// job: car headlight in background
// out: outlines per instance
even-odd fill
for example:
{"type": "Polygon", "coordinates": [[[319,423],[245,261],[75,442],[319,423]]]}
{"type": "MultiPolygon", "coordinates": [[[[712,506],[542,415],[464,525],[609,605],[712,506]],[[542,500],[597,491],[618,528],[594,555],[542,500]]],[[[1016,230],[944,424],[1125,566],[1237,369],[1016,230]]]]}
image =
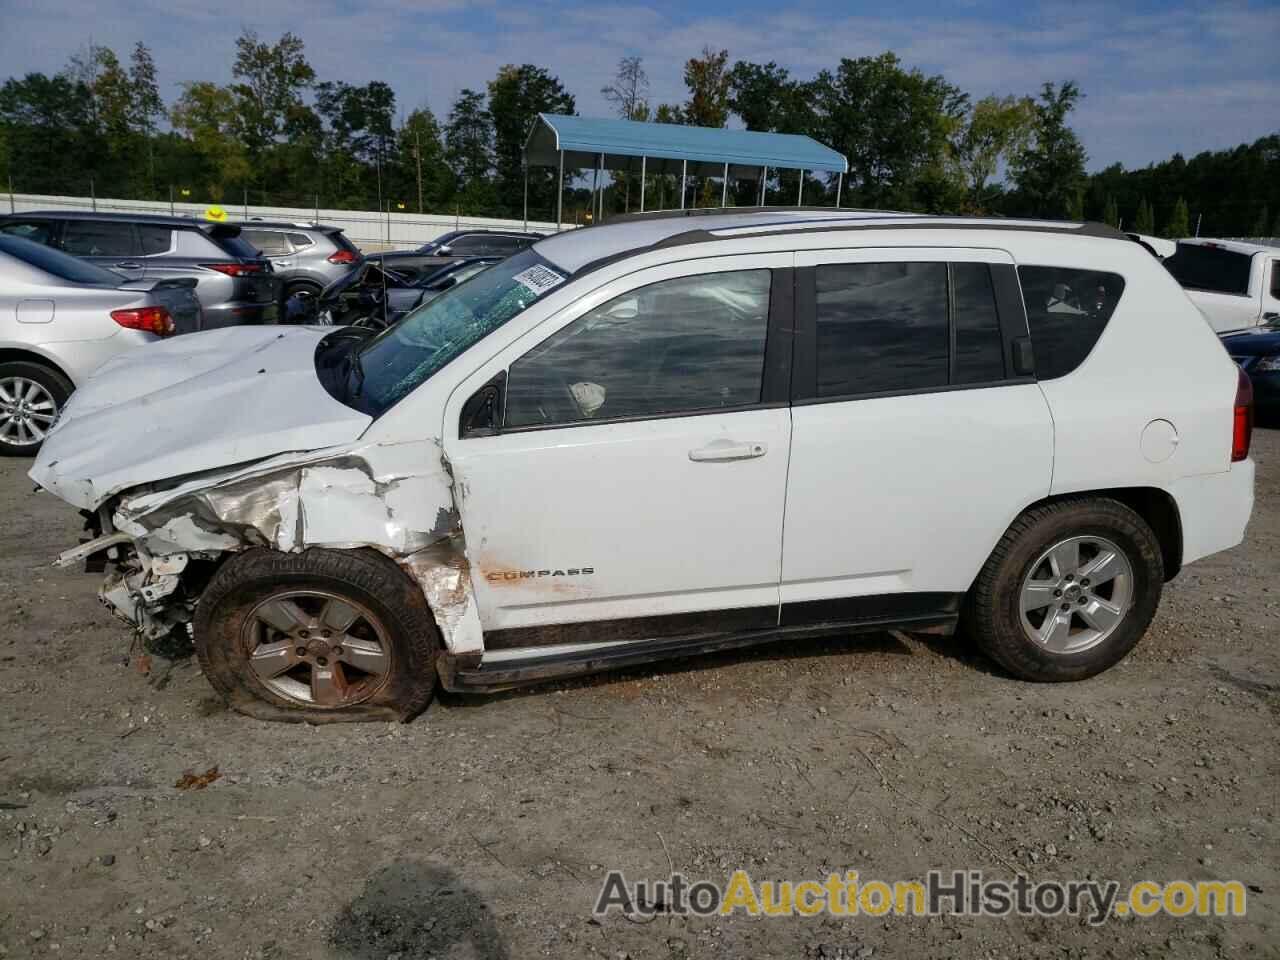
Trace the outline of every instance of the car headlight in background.
{"type": "Polygon", "coordinates": [[[1253,368],[1253,372],[1275,372],[1280,371],[1280,354],[1262,357],[1253,368]]]}

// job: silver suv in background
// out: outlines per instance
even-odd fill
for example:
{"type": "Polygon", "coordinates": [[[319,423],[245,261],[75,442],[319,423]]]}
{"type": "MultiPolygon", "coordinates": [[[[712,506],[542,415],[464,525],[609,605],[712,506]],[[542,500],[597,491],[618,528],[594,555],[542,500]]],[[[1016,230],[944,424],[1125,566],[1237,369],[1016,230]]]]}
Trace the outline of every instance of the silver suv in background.
{"type": "Polygon", "coordinates": [[[172,334],[194,330],[199,326],[200,308],[191,278],[127,280],[113,272],[33,242],[0,234],[0,456],[30,456],[35,454],[74,389],[107,359],[128,349],[172,334]]]}
{"type": "Polygon", "coordinates": [[[362,260],[361,253],[344,234],[341,227],[309,223],[277,222],[256,219],[240,223],[241,237],[270,261],[282,287],[282,298],[286,300],[298,294],[316,296],[331,283],[343,277],[362,260]]]}
{"type": "Polygon", "coordinates": [[[0,233],[19,236],[95,263],[131,280],[189,277],[197,279],[196,293],[203,308],[202,329],[251,324],[275,323],[278,317],[279,285],[270,262],[241,237],[240,225],[211,222],[183,217],[77,211],[39,211],[0,216],[0,233]]]}

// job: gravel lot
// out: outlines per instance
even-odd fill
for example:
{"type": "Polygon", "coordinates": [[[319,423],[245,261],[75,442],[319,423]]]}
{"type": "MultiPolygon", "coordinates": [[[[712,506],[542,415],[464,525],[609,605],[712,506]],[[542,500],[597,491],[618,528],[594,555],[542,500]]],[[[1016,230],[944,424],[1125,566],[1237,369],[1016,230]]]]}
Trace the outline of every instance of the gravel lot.
{"type": "Polygon", "coordinates": [[[129,655],[129,635],[95,601],[99,577],[48,569],[49,558],[78,539],[79,517],[49,496],[31,494],[23,460],[0,463],[0,504],[8,521],[0,554],[0,861],[0,956],[400,959],[435,957],[1280,957],[1278,787],[1280,780],[1280,431],[1258,432],[1258,504],[1244,546],[1193,565],[1168,587],[1153,629],[1126,663],[1087,683],[1040,687],[1010,680],[953,643],[891,634],[804,642],[483,698],[445,697],[411,725],[274,726],[224,711],[192,661],[129,655]],[[590,919],[604,869],[618,865],[633,879],[665,877],[669,862],[690,877],[722,881],[739,866],[757,878],[804,878],[857,868],[865,879],[915,879],[931,868],[978,868],[995,877],[1141,879],[1237,879],[1251,886],[1247,919],[1117,919],[1096,928],[1076,919],[720,919],[590,919]],[[175,787],[186,771],[201,775],[216,766],[219,776],[204,789],[175,787]]]}

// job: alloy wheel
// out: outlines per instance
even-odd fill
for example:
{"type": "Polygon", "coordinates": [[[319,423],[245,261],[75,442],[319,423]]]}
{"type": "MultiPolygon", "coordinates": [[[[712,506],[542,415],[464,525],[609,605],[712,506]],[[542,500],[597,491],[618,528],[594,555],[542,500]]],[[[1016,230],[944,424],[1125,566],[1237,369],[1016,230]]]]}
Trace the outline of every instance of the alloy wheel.
{"type": "Polygon", "coordinates": [[[0,442],[16,446],[28,446],[42,442],[58,416],[57,404],[49,390],[37,381],[19,376],[0,379],[0,442]]]}
{"type": "Polygon", "coordinates": [[[1031,566],[1020,588],[1020,620],[1026,635],[1041,648],[1056,654],[1076,654],[1102,643],[1121,625],[1131,606],[1134,594],[1134,577],[1131,563],[1122,550],[1112,541],[1100,537],[1078,536],[1063,540],[1046,549],[1031,566]]]}
{"type": "Polygon", "coordinates": [[[369,699],[380,690],[392,672],[392,646],[379,619],[365,607],[339,595],[320,590],[287,590],[274,594],[256,605],[246,618],[242,636],[251,669],[259,681],[278,697],[310,706],[335,708],[348,707],[369,699]]]}

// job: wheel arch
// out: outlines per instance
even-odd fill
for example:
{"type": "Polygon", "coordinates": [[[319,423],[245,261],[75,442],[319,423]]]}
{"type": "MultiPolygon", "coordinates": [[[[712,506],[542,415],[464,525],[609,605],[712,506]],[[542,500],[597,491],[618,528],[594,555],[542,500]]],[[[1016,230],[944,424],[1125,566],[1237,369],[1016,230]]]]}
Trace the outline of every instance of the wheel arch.
{"type": "Polygon", "coordinates": [[[1100,498],[1115,500],[1135,511],[1153,531],[1160,546],[1166,582],[1170,581],[1181,571],[1183,554],[1183,534],[1181,516],[1176,500],[1168,491],[1157,487],[1134,486],[1129,487],[1089,489],[1054,495],[1026,504],[1017,516],[1021,516],[1034,508],[1067,501],[1100,498]]]}
{"type": "Polygon", "coordinates": [[[75,386],[75,380],[63,366],[50,356],[33,347],[22,347],[0,346],[0,363],[17,362],[25,362],[34,363],[49,368],[75,386]]]}

